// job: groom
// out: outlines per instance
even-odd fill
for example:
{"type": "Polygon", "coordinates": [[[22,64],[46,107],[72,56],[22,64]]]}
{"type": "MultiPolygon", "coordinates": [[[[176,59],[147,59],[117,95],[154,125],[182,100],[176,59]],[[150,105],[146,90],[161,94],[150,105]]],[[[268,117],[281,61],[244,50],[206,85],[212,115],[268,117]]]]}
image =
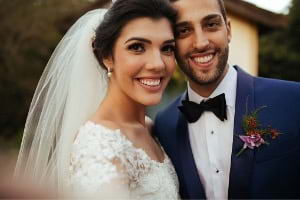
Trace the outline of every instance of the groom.
{"type": "Polygon", "coordinates": [[[176,41],[177,49],[176,56],[179,65],[188,78],[188,85],[187,90],[166,108],[157,115],[154,127],[154,131],[174,164],[180,183],[180,194],[183,199],[267,198],[300,198],[300,84],[292,82],[254,77],[246,73],[239,66],[231,66],[227,63],[229,50],[228,45],[231,39],[231,31],[230,22],[226,16],[223,0],[171,0],[179,15],[176,25],[176,41]],[[254,116],[248,115],[262,106],[266,106],[254,116]],[[244,150],[238,157],[237,153],[245,146],[244,150]],[[259,147],[253,147],[255,143],[259,147]],[[250,143],[251,139],[254,143],[250,143]]]}

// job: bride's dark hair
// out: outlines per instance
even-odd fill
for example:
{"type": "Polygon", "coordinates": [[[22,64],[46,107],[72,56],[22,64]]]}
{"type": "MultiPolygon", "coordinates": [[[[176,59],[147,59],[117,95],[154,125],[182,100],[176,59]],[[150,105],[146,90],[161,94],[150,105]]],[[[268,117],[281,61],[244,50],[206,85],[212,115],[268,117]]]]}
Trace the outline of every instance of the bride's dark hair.
{"type": "Polygon", "coordinates": [[[101,66],[105,67],[103,63],[103,59],[107,57],[112,55],[113,47],[121,32],[123,27],[130,21],[137,18],[146,17],[157,19],[165,18],[169,20],[171,25],[173,26],[175,22],[177,14],[175,10],[170,5],[168,0],[117,0],[107,12],[104,17],[103,21],[98,27],[96,31],[96,37],[93,43],[94,52],[101,66]]]}

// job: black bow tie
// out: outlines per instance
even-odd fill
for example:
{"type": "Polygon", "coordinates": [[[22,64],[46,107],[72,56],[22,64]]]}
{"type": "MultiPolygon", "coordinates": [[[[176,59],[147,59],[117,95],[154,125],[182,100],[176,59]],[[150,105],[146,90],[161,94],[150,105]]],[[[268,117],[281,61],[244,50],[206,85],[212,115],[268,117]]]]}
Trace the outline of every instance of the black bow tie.
{"type": "Polygon", "coordinates": [[[203,101],[199,104],[186,100],[182,101],[182,106],[177,107],[180,109],[180,110],[185,116],[190,123],[196,122],[204,111],[210,111],[214,113],[221,121],[227,120],[226,109],[226,102],[225,95],[223,92],[222,94],[215,97],[207,100],[208,101],[203,101]]]}

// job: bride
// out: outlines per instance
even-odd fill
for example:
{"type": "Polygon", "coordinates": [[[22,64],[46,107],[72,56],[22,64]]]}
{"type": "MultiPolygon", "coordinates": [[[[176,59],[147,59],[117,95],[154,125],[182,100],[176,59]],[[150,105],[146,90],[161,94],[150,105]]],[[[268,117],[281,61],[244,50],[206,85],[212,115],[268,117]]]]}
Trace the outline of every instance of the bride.
{"type": "Polygon", "coordinates": [[[30,178],[35,184],[51,184],[60,192],[69,191],[72,195],[97,197],[101,196],[144,199],[178,199],[178,180],[171,162],[158,142],[152,137],[150,129],[151,123],[145,115],[146,106],[154,105],[160,102],[163,92],[175,68],[173,24],[176,14],[166,0],[117,0],[108,11],[101,9],[90,11],[79,19],[66,34],[54,52],[47,65],[36,90],[27,119],[15,174],[16,178],[30,178]]]}

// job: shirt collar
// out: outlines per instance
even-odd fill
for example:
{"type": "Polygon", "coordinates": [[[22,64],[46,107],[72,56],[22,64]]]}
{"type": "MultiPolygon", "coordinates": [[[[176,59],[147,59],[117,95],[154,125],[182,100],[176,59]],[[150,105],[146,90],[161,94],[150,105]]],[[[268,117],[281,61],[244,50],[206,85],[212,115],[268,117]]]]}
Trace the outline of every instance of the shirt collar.
{"type": "Polygon", "coordinates": [[[194,102],[199,103],[204,99],[213,98],[223,93],[225,93],[226,102],[227,106],[234,107],[235,105],[236,98],[237,78],[237,71],[231,66],[229,66],[229,68],[225,76],[222,81],[221,81],[217,87],[210,96],[206,98],[201,96],[194,91],[190,86],[188,82],[188,92],[189,100],[194,102]]]}

